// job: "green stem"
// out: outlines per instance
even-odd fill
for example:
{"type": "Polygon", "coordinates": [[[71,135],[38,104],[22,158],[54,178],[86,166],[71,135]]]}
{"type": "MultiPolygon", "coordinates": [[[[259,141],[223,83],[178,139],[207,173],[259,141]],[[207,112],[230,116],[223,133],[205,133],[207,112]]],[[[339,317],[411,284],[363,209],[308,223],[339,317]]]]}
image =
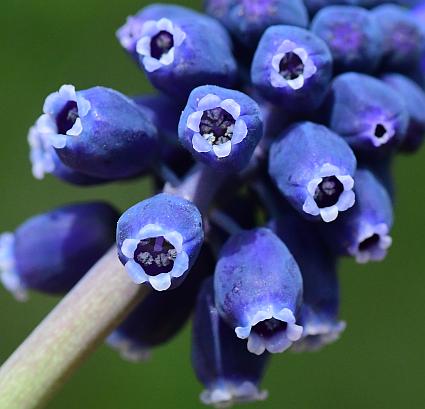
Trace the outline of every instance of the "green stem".
{"type": "Polygon", "coordinates": [[[147,287],[132,283],[118,259],[115,249],[111,249],[86,275],[41,323],[4,364],[0,369],[0,409],[31,409],[38,408],[45,404],[59,386],[63,384],[66,380],[104,339],[126,316],[132,307],[148,293],[147,287]]]}

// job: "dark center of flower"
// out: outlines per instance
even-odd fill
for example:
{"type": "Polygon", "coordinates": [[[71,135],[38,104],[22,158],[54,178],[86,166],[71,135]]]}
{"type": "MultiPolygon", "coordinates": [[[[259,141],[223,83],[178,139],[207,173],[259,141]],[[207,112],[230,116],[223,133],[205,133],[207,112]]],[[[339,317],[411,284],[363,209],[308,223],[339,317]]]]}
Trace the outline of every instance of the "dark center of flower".
{"type": "Polygon", "coordinates": [[[284,55],[279,64],[279,72],[285,80],[293,80],[297,78],[304,73],[304,65],[300,57],[296,53],[292,52],[289,52],[284,55]]]}
{"type": "Polygon", "coordinates": [[[218,106],[217,108],[204,111],[200,123],[200,133],[205,139],[213,145],[220,145],[232,139],[235,120],[228,112],[218,106]]]}
{"type": "Polygon", "coordinates": [[[174,40],[173,35],[166,31],[161,31],[153,37],[152,37],[150,45],[151,49],[151,56],[154,58],[159,60],[163,55],[169,52],[174,45],[174,40]]]}
{"type": "Polygon", "coordinates": [[[68,101],[63,108],[56,117],[56,124],[58,129],[58,133],[64,135],[72,128],[75,123],[77,118],[79,117],[77,103],[74,101],[68,101]]]}
{"type": "Polygon", "coordinates": [[[140,241],[134,253],[134,259],[144,270],[148,275],[153,276],[163,273],[167,273],[171,271],[174,265],[174,262],[177,256],[177,251],[163,236],[142,240],[140,241]]]}
{"type": "Polygon", "coordinates": [[[376,234],[376,233],[364,240],[359,244],[359,250],[362,251],[366,251],[370,250],[379,244],[380,238],[379,234],[376,234]]]}
{"type": "Polygon", "coordinates": [[[285,331],[287,327],[287,323],[274,318],[272,318],[260,322],[256,324],[256,325],[252,327],[252,331],[259,335],[259,336],[267,338],[272,336],[278,332],[285,331]]]}
{"type": "Polygon", "coordinates": [[[336,204],[341,194],[344,190],[343,184],[334,176],[329,176],[323,178],[322,182],[318,185],[316,189],[313,197],[316,203],[319,208],[324,208],[332,206],[336,204]]]}
{"type": "Polygon", "coordinates": [[[376,125],[374,133],[375,137],[380,138],[382,138],[387,132],[387,130],[385,126],[379,123],[379,124],[376,125]]]}

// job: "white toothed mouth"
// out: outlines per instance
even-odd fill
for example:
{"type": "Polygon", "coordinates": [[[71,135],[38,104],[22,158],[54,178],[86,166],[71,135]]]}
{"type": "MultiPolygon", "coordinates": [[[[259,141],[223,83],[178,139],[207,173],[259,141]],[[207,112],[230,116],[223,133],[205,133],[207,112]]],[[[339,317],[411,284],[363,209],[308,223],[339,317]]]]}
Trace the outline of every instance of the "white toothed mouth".
{"type": "Polygon", "coordinates": [[[130,362],[140,362],[147,361],[151,355],[150,350],[141,346],[119,333],[119,331],[115,331],[107,337],[106,342],[107,345],[116,350],[117,350],[122,358],[130,362]]]}
{"type": "Polygon", "coordinates": [[[316,318],[318,319],[304,324],[304,328],[302,337],[299,341],[295,342],[291,348],[291,350],[295,352],[316,351],[327,345],[332,343],[338,340],[343,332],[346,328],[346,323],[343,321],[325,319],[318,317],[316,318]]]}
{"type": "Polygon", "coordinates": [[[280,353],[286,350],[296,341],[300,339],[303,331],[302,326],[296,324],[295,316],[290,309],[285,308],[275,313],[270,305],[269,308],[257,311],[250,321],[249,324],[243,327],[236,327],[235,332],[238,337],[242,339],[248,339],[247,346],[248,351],[254,354],[259,355],[263,354],[266,350],[272,353],[280,353]],[[267,328],[268,323],[272,323],[274,328],[271,329],[267,328]],[[264,331],[259,327],[266,325],[264,331]]]}
{"type": "Polygon", "coordinates": [[[4,233],[0,235],[0,279],[4,287],[19,301],[26,301],[28,298],[27,288],[18,276],[16,269],[14,255],[14,243],[15,239],[13,233],[4,233]]]}
{"type": "Polygon", "coordinates": [[[305,49],[299,46],[295,43],[289,40],[285,40],[278,49],[276,53],[273,57],[271,63],[272,68],[270,74],[270,80],[272,87],[279,88],[289,87],[295,91],[301,89],[304,85],[306,80],[313,76],[317,72],[317,68],[305,49]],[[295,63],[290,61],[288,68],[282,66],[283,60],[291,58],[297,60],[297,68],[289,67],[295,63]],[[295,69],[296,72],[291,72],[295,69]]]}
{"type": "Polygon", "coordinates": [[[339,212],[347,210],[353,206],[355,202],[355,194],[353,190],[354,184],[354,179],[349,175],[343,174],[339,168],[328,163],[327,163],[322,166],[317,175],[317,176],[310,180],[306,187],[307,192],[307,196],[303,205],[303,211],[308,214],[315,216],[320,216],[324,222],[333,222],[338,216],[339,212]],[[318,203],[316,202],[315,197],[317,190],[323,181],[328,178],[335,178],[340,183],[341,191],[335,203],[329,206],[323,207],[319,207],[318,203]]]}
{"type": "Polygon", "coordinates": [[[62,85],[58,92],[51,93],[46,99],[43,108],[44,115],[39,119],[42,119],[44,132],[48,137],[48,143],[56,149],[61,149],[65,148],[68,136],[76,137],[81,135],[83,131],[83,123],[81,119],[87,116],[91,108],[91,105],[89,101],[80,95],[77,95],[74,85],[62,85]],[[56,120],[66,106],[74,101],[77,111],[77,116],[70,127],[66,131],[65,133],[60,133],[56,120]]]}
{"type": "Polygon", "coordinates": [[[389,227],[386,223],[381,223],[376,225],[364,224],[362,225],[358,235],[357,243],[349,249],[350,255],[354,256],[358,263],[366,263],[370,261],[381,261],[386,257],[388,250],[392,243],[392,239],[389,233],[389,227]]]}
{"type": "Polygon", "coordinates": [[[371,123],[366,131],[362,134],[364,138],[370,140],[375,147],[379,147],[386,144],[394,137],[396,132],[394,126],[394,121],[383,116],[382,117],[372,122],[371,123]]]}
{"type": "Polygon", "coordinates": [[[211,405],[218,408],[222,408],[231,406],[236,403],[240,403],[257,401],[261,401],[266,399],[268,395],[268,392],[259,390],[258,386],[249,381],[244,381],[239,383],[227,381],[217,382],[217,383],[201,393],[200,399],[204,404],[211,405]]]}
{"type": "Polygon", "coordinates": [[[180,27],[176,26],[172,21],[166,18],[163,18],[157,21],[153,20],[146,21],[142,26],[140,38],[137,42],[136,46],[136,50],[139,55],[143,57],[142,62],[145,69],[149,72],[153,72],[165,66],[171,65],[174,62],[176,49],[183,43],[186,38],[186,33],[182,31],[180,27]],[[161,33],[167,33],[172,41],[172,46],[158,58],[155,57],[152,52],[152,40],[161,33]]]}
{"type": "MultiPolygon", "coordinates": [[[[180,277],[189,269],[189,259],[188,255],[183,249],[183,238],[179,232],[167,230],[156,224],[148,224],[139,231],[135,238],[131,238],[124,240],[121,249],[122,254],[128,258],[125,267],[132,280],[137,284],[148,283],[157,291],[163,291],[170,288],[172,283],[172,279],[180,277]],[[140,261],[135,260],[135,255],[139,245],[144,240],[157,238],[162,238],[170,244],[173,248],[172,268],[168,271],[159,273],[154,275],[148,274],[147,267],[143,268],[140,261]]],[[[159,258],[158,262],[171,264],[171,261],[159,258]]],[[[157,261],[152,259],[146,262],[151,264],[157,261]]],[[[146,254],[146,258],[149,258],[150,254],[146,254]]]]}
{"type": "Polygon", "coordinates": [[[194,150],[200,153],[207,153],[213,151],[218,158],[223,158],[229,156],[234,146],[238,144],[244,140],[248,133],[246,122],[241,117],[241,107],[234,99],[222,99],[218,96],[214,94],[208,94],[199,100],[196,111],[189,115],[186,124],[187,128],[194,132],[192,139],[192,146],[194,150]],[[230,121],[225,135],[218,136],[213,133],[203,133],[202,126],[203,116],[215,111],[220,110],[220,112],[228,116],[227,120],[231,119],[231,126],[230,121]]]}

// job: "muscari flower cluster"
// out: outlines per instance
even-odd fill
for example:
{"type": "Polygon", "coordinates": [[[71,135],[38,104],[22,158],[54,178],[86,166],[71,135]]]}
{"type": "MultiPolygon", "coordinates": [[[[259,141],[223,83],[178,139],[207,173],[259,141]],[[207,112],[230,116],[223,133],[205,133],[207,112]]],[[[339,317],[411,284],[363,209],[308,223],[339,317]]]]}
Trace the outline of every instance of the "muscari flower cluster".
{"type": "Polygon", "coordinates": [[[98,202],[67,205],[30,219],[13,232],[0,235],[0,266],[2,283],[19,299],[26,299],[28,290],[64,295],[115,241],[119,258],[132,280],[153,290],[106,340],[128,360],[144,360],[152,349],[172,339],[193,315],[192,362],[196,375],[206,388],[200,397],[204,403],[223,406],[237,401],[264,400],[267,394],[258,388],[271,353],[317,350],[338,339],[346,325],[339,317],[338,259],[344,255],[362,263],[384,259],[392,241],[394,191],[390,165],[398,152],[417,152],[425,136],[425,63],[424,4],[411,9],[377,0],[340,1],[310,0],[205,0],[205,14],[176,5],[153,4],[130,17],[116,33],[120,44],[146,75],[158,93],[130,97],[103,86],[77,91],[73,85],[64,85],[46,98],[42,113],[28,133],[33,174],[39,180],[49,173],[68,183],[89,186],[153,174],[158,194],[131,207],[121,215],[109,204],[98,202]]]}

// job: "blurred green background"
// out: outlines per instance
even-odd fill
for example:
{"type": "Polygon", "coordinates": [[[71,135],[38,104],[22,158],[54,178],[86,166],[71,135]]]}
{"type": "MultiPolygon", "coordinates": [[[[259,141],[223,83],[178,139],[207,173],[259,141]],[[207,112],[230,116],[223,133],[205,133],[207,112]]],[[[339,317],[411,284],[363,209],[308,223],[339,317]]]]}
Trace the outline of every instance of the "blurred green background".
{"type": "MultiPolygon", "coordinates": [[[[395,175],[398,187],[394,244],[388,258],[382,263],[359,266],[350,261],[344,261],[341,273],[343,299],[342,316],[348,323],[348,329],[339,342],[321,352],[301,355],[287,353],[274,358],[264,382],[271,395],[267,402],[250,406],[259,408],[316,409],[400,408],[419,409],[425,407],[425,253],[424,249],[425,164],[422,151],[414,157],[402,157],[397,160],[395,175]]],[[[148,195],[150,186],[148,181],[90,189],[79,189],[59,183],[51,177],[39,183],[31,177],[25,133],[40,112],[44,97],[64,83],[71,83],[81,88],[102,84],[130,94],[147,91],[149,86],[141,73],[123,52],[113,34],[128,16],[149,2],[138,0],[75,0],[71,1],[43,0],[2,0],[0,7],[0,122],[1,126],[0,171],[0,231],[11,230],[30,216],[66,202],[106,197],[124,209],[148,195]]],[[[191,371],[189,359],[189,327],[172,343],[156,350],[152,360],[145,364],[136,365],[125,362],[104,346],[84,365],[49,405],[49,409],[99,408],[103,409],[195,408],[202,407],[197,398],[201,388],[191,371]]],[[[34,295],[27,304],[17,304],[8,293],[0,289],[0,361],[5,360],[9,355],[56,303],[56,299],[34,295]]],[[[199,7],[199,2],[192,1],[192,6],[199,7]]]]}

